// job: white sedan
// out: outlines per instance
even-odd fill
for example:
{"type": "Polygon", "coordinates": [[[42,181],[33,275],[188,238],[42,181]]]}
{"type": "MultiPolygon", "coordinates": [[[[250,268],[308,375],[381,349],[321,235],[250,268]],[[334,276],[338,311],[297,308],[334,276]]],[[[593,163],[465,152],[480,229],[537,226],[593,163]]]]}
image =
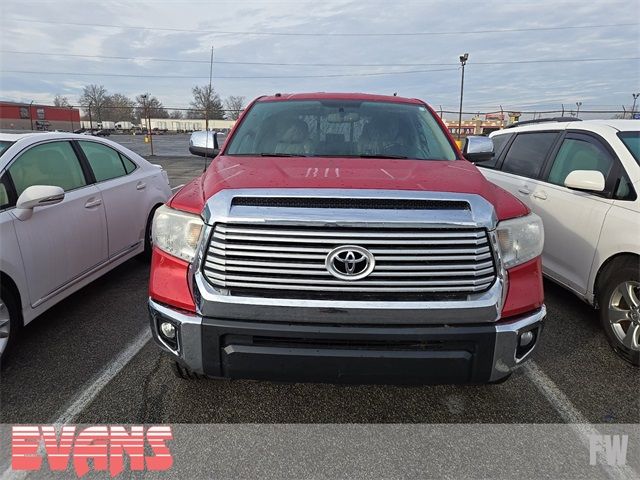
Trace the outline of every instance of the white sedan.
{"type": "Polygon", "coordinates": [[[151,164],[135,153],[111,141],[102,138],[60,133],[27,133],[23,134],[0,134],[0,356],[13,344],[20,328],[58,302],[131,257],[150,255],[150,225],[155,209],[168,200],[171,194],[167,174],[161,167],[151,164]]]}

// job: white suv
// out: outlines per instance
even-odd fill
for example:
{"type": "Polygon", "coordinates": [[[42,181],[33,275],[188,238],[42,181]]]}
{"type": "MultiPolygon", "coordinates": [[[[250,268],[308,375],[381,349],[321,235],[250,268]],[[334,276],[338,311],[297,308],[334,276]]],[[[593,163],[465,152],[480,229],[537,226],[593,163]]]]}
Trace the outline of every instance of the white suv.
{"type": "Polygon", "coordinates": [[[135,153],[111,141],[87,136],[58,133],[30,133],[26,134],[0,134],[0,356],[14,342],[19,329],[57,302],[131,257],[146,252],[150,256],[150,225],[154,210],[169,199],[171,192],[166,173],[161,167],[151,164],[135,153]]]}
{"type": "Polygon", "coordinates": [[[477,163],[487,178],[519,198],[543,219],[545,234],[543,269],[546,276],[567,288],[599,310],[602,325],[613,348],[624,358],[638,365],[640,354],[640,120],[592,120],[584,121],[531,123],[491,133],[495,152],[491,160],[477,163]]]}

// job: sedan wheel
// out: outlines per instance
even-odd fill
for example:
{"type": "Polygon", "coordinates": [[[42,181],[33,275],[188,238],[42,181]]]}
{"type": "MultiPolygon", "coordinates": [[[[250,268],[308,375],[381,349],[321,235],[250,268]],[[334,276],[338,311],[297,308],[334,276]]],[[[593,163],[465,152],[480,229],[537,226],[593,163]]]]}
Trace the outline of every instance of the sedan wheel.
{"type": "Polygon", "coordinates": [[[9,341],[10,336],[11,332],[11,320],[8,307],[4,302],[0,302],[0,355],[1,357],[6,348],[9,341]]]}
{"type": "Polygon", "coordinates": [[[0,358],[4,358],[15,342],[18,335],[20,327],[18,302],[8,289],[3,286],[0,289],[0,358]]]}
{"type": "Polygon", "coordinates": [[[640,283],[633,281],[627,281],[619,284],[615,287],[610,297],[608,307],[608,318],[612,331],[619,342],[628,349],[634,351],[640,351],[640,283]]]}

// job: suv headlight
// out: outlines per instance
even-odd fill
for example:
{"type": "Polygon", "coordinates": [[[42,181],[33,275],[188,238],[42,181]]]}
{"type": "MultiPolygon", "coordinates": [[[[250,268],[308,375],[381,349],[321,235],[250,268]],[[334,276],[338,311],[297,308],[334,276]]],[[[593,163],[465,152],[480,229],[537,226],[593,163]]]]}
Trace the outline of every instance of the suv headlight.
{"type": "Polygon", "coordinates": [[[200,238],[204,223],[199,216],[172,209],[164,205],[156,210],[153,221],[152,230],[153,245],[175,257],[191,262],[195,256],[196,251],[200,238]]]}
{"type": "Polygon", "coordinates": [[[519,265],[535,258],[542,253],[544,241],[544,232],[541,218],[532,213],[523,217],[502,221],[498,225],[496,230],[499,247],[503,263],[506,269],[519,265]]]}

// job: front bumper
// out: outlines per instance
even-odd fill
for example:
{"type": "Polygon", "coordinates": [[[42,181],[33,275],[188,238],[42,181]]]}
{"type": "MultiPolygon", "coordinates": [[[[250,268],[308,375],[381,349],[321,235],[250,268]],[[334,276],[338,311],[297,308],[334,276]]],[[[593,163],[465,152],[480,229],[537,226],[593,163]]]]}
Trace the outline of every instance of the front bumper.
{"type": "Polygon", "coordinates": [[[179,362],[195,372],[212,377],[241,378],[293,382],[309,382],[387,384],[486,383],[500,381],[529,356],[537,346],[546,313],[545,306],[536,311],[504,322],[487,324],[403,326],[359,325],[327,325],[281,322],[240,321],[206,317],[182,312],[160,304],[150,299],[149,304],[152,331],[155,341],[179,362]],[[177,336],[174,342],[167,341],[159,332],[159,326],[165,320],[176,326],[177,336]],[[525,347],[519,346],[520,336],[527,331],[533,332],[533,340],[525,347]]]}

